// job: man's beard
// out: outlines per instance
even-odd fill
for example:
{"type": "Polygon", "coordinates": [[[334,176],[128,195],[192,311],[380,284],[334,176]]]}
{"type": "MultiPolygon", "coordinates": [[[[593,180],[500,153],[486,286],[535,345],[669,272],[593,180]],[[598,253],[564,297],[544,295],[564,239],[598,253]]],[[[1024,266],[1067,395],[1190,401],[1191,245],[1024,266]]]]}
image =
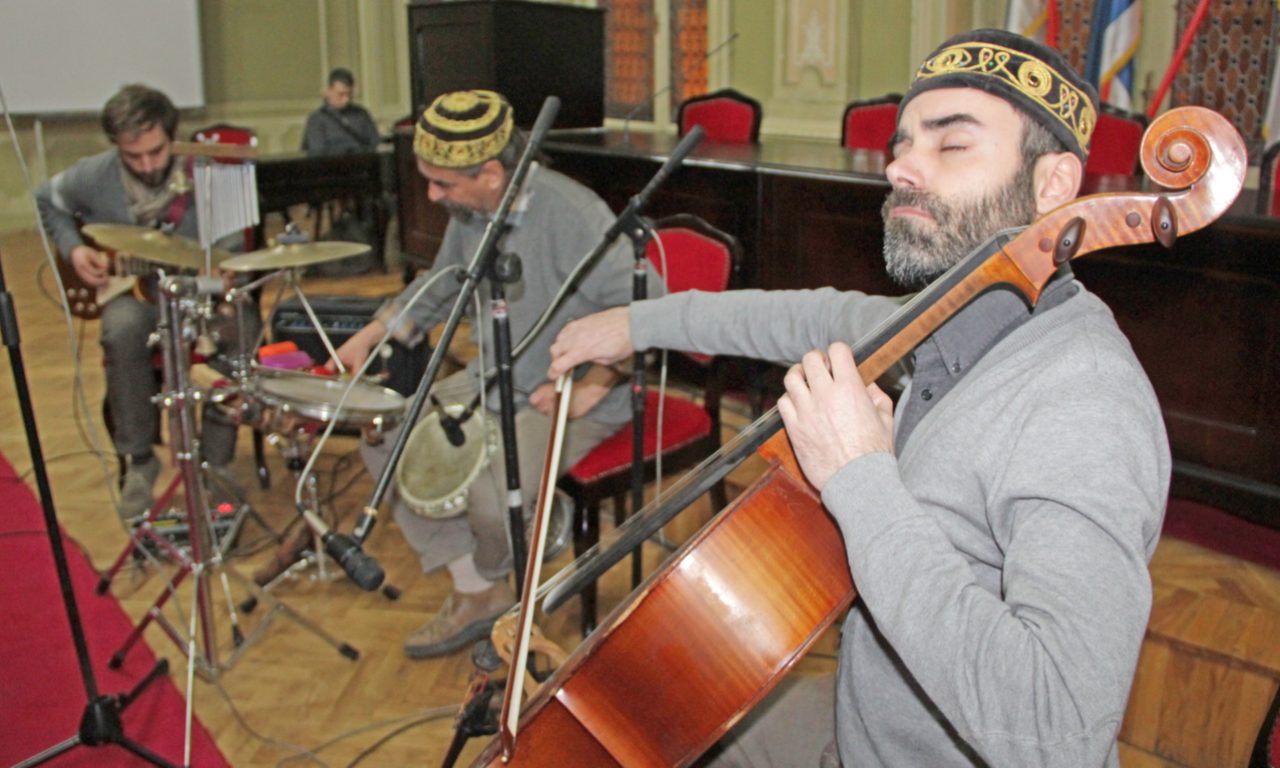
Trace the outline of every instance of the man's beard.
{"type": "Polygon", "coordinates": [[[978,199],[947,202],[930,193],[910,188],[899,188],[892,191],[881,208],[885,223],[884,256],[888,275],[904,287],[913,290],[925,287],[1001,229],[1028,225],[1035,217],[1033,173],[1030,165],[1024,164],[1007,184],[978,199]],[[889,211],[898,206],[916,207],[933,217],[935,226],[931,227],[913,217],[889,217],[889,211]]]}
{"type": "Polygon", "coordinates": [[[440,204],[451,218],[460,222],[465,223],[471,221],[477,214],[477,212],[467,207],[448,201],[441,201],[440,204]]]}
{"type": "Polygon", "coordinates": [[[163,168],[152,171],[148,173],[138,173],[126,164],[126,170],[136,179],[146,186],[154,190],[165,184],[168,178],[175,159],[171,157],[169,163],[163,168]]]}

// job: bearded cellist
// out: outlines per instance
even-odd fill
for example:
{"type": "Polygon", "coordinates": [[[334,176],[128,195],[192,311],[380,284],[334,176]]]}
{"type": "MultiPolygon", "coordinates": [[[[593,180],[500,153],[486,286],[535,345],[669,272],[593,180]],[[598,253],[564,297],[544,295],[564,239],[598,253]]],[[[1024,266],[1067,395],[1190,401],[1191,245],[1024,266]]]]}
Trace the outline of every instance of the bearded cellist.
{"type": "MultiPolygon", "coordinates": [[[[1015,293],[995,289],[972,301],[914,350],[912,380],[896,405],[876,386],[862,384],[847,342],[860,338],[901,305],[902,299],[831,290],[682,293],[614,309],[568,324],[552,348],[551,379],[585,361],[612,363],[639,349],[670,348],[792,362],[778,407],[800,466],[842,532],[850,571],[861,598],[844,621],[837,678],[786,683],[724,739],[711,765],[978,766],[1118,766],[1117,740],[1151,603],[1148,563],[1157,543],[1170,480],[1170,452],[1156,395],[1112,313],[1062,266],[1032,311],[1015,293]]],[[[894,188],[884,205],[886,267],[910,291],[937,277],[1000,229],[1025,225],[1078,195],[1098,107],[1094,90],[1052,49],[1012,33],[981,29],[946,40],[919,68],[900,106],[887,176],[894,188]]]]}

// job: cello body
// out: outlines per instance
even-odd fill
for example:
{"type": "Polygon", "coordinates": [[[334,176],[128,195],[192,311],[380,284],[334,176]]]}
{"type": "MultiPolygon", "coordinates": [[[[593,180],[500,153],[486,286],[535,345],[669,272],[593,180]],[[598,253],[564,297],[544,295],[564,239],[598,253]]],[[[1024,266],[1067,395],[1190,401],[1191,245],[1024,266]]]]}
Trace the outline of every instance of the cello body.
{"type": "MultiPolygon", "coordinates": [[[[571,765],[649,767],[689,765],[765,697],[812,644],[850,606],[855,596],[841,533],[801,473],[784,433],[778,431],[757,449],[768,462],[766,472],[656,571],[585,640],[525,704],[513,753],[504,763],[499,741],[490,742],[473,765],[554,766],[571,765]]],[[[1208,109],[1191,107],[1168,111],[1154,121],[1143,138],[1142,165],[1154,191],[1101,194],[1078,199],[1042,216],[1025,230],[1002,232],[957,264],[856,345],[853,353],[863,382],[872,382],[978,294],[996,287],[1018,291],[1032,306],[1059,266],[1078,256],[1105,248],[1157,241],[1171,248],[1178,235],[1201,229],[1226,212],[1243,186],[1247,160],[1243,140],[1226,119],[1208,109]]],[[[665,495],[627,521],[661,524],[665,495]]],[[[713,479],[689,477],[716,465],[709,460],[677,483],[706,488],[713,479]]],[[[746,431],[771,420],[775,431],[780,422],[775,409],[746,431]]],[[[627,553],[620,550],[605,562],[615,562],[627,553]]]]}
{"type": "MultiPolygon", "coordinates": [[[[517,745],[509,766],[682,766],[696,759],[757,703],[854,600],[842,536],[795,463],[784,433],[778,432],[759,451],[770,462],[766,471],[655,573],[578,648],[537,691],[523,710],[517,745]]],[[[495,739],[474,764],[501,766],[500,745],[495,739]]]]}

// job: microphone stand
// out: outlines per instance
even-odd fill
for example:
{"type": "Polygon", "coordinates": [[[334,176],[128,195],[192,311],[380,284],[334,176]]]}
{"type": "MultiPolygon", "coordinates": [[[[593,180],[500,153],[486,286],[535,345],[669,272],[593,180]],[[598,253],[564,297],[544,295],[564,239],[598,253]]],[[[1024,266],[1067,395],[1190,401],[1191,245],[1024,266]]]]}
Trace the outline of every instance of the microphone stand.
{"type": "MultiPolygon", "coordinates": [[[[636,351],[633,355],[632,390],[633,439],[632,443],[633,459],[631,467],[631,498],[632,510],[641,510],[644,505],[644,485],[645,481],[644,452],[646,393],[646,356],[644,351],[636,351]]],[[[629,207],[624,213],[629,219],[623,223],[627,235],[632,243],[634,259],[633,276],[633,302],[647,299],[647,245],[655,236],[651,221],[639,215],[639,210],[631,211],[629,207]]],[[[631,573],[633,589],[638,586],[642,576],[642,564],[641,547],[636,547],[632,553],[631,573]]],[[[662,450],[662,445],[655,445],[655,455],[662,450]]],[[[658,436],[662,436],[662,427],[658,424],[658,436]]]]}
{"type": "Polygon", "coordinates": [[[0,261],[0,330],[9,353],[11,367],[42,507],[44,520],[87,702],[76,733],[17,764],[14,768],[25,768],[42,764],[80,745],[94,747],[116,744],[154,765],[172,768],[173,764],[125,735],[121,712],[151,683],[168,672],[168,661],[162,658],[135,687],[126,694],[104,695],[99,692],[72,583],[43,454],[20,346],[18,323],[11,294],[7,290],[0,261]]]}
{"type": "MultiPolygon", "coordinates": [[[[500,251],[490,262],[488,274],[491,290],[491,302],[500,408],[499,409],[506,478],[508,509],[508,524],[514,568],[516,594],[522,593],[527,550],[524,533],[524,505],[520,481],[515,416],[512,349],[508,306],[505,295],[505,284],[519,281],[522,271],[522,265],[517,255],[500,251]]],[[[482,376],[481,386],[487,385],[482,376]]],[[[510,227],[504,225],[504,233],[510,227]]]]}

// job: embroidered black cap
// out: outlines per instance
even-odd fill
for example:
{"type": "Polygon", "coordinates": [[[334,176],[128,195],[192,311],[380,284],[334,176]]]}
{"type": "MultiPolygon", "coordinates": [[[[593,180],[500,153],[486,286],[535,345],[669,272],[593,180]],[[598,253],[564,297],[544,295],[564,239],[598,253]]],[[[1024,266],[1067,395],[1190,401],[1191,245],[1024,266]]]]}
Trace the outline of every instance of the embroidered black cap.
{"type": "Polygon", "coordinates": [[[899,117],[910,100],[924,91],[937,88],[974,88],[1005,99],[1047,128],[1083,161],[1087,159],[1090,141],[1097,119],[1097,96],[1094,87],[1072,69],[1060,53],[1038,42],[1011,32],[993,29],[980,29],[954,36],[942,44],[921,64],[899,106],[899,117]]]}

